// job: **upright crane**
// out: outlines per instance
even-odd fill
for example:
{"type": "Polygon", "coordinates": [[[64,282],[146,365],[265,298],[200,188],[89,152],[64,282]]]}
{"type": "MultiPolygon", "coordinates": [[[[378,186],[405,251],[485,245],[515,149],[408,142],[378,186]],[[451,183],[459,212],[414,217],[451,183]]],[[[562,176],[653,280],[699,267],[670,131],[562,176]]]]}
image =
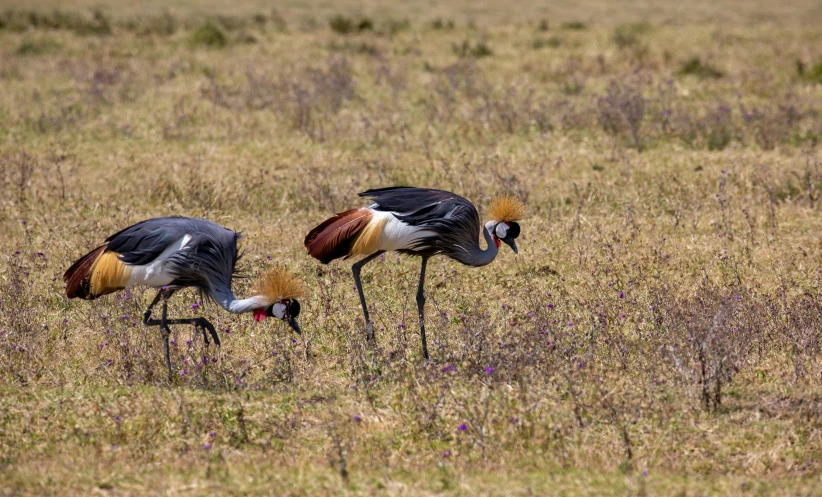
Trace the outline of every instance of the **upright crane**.
{"type": "Polygon", "coordinates": [[[310,231],[303,241],[310,255],[325,264],[339,258],[365,256],[351,267],[363,310],[368,340],[374,339],[374,327],[370,319],[360,279],[360,272],[363,266],[386,251],[396,251],[404,254],[421,256],[422,264],[416,298],[424,358],[429,359],[424,324],[424,284],[427,261],[432,256],[442,254],[469,266],[477,267],[487,265],[495,259],[502,241],[517,253],[516,239],[521,232],[517,221],[525,215],[525,205],[513,196],[496,197],[489,207],[491,218],[481,230],[478,212],[472,203],[457,194],[441,190],[407,187],[389,187],[365,191],[358,196],[374,199],[367,207],[348,210],[328,219],[310,231]],[[482,250],[478,242],[480,230],[488,247],[482,250]]]}

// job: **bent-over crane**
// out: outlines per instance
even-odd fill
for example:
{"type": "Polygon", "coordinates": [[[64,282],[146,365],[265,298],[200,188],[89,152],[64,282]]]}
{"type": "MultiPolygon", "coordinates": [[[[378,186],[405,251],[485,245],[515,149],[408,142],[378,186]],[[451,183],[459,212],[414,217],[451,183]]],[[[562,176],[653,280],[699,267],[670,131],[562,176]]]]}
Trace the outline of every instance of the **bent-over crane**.
{"type": "Polygon", "coordinates": [[[159,326],[164,344],[164,356],[170,378],[172,373],[169,351],[170,324],[193,324],[202,334],[208,345],[207,330],[217,346],[221,343],[213,325],[204,318],[167,319],[167,300],[178,290],[189,287],[197,288],[231,313],[253,312],[255,321],[259,322],[268,317],[275,317],[288,323],[297,333],[301,332],[295,318],[300,314],[300,303],[296,300],[302,293],[302,284],[298,279],[280,268],[275,268],[266,273],[257,284],[256,295],[245,299],[237,299],[232,292],[231,283],[236,274],[236,265],[241,255],[237,245],[240,234],[207,220],[182,217],[163,217],[146,220],[126,228],[108,237],[105,242],[75,262],[64,274],[67,297],[90,300],[129,287],[143,285],[159,289],[158,293],[143,314],[142,321],[146,326],[159,326]],[[151,319],[153,307],[162,299],[162,311],[160,319],[151,319]]]}
{"type": "Polygon", "coordinates": [[[427,261],[432,256],[442,254],[466,265],[475,267],[487,265],[495,259],[501,242],[506,243],[517,254],[516,239],[520,232],[518,221],[525,213],[525,206],[513,196],[502,196],[495,199],[490,206],[491,220],[484,225],[482,233],[488,248],[482,249],[479,244],[480,220],[475,206],[463,197],[447,191],[409,187],[389,187],[365,191],[358,196],[374,199],[367,207],[348,210],[326,220],[308,233],[304,241],[310,255],[326,265],[337,258],[365,257],[352,265],[352,269],[366,324],[366,334],[369,340],[374,340],[374,327],[370,319],[360,279],[360,272],[363,266],[386,251],[396,251],[404,254],[421,256],[422,262],[419,283],[416,297],[424,358],[429,359],[424,324],[424,284],[427,261]]]}

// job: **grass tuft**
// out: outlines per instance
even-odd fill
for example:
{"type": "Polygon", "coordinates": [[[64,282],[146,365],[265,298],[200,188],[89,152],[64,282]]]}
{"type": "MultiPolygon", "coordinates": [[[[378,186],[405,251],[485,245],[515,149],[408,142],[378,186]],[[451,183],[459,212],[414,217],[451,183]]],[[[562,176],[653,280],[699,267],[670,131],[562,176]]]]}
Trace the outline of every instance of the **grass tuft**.
{"type": "Polygon", "coordinates": [[[224,31],[219,26],[212,22],[207,22],[199,27],[191,33],[190,40],[192,45],[210,48],[224,48],[228,43],[228,38],[224,31]]]}
{"type": "Polygon", "coordinates": [[[724,72],[709,64],[703,63],[699,57],[693,57],[682,63],[678,72],[679,75],[690,75],[695,76],[701,79],[718,79],[724,77],[724,72]]]}

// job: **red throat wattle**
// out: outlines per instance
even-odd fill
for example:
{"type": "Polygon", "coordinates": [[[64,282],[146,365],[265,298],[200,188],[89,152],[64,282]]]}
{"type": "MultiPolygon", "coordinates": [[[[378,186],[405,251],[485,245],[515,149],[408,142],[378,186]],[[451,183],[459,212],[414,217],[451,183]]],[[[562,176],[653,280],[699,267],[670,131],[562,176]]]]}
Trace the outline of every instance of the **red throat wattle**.
{"type": "Polygon", "coordinates": [[[267,314],[265,310],[266,309],[254,309],[253,314],[255,322],[260,322],[267,318],[267,314]]]}
{"type": "Polygon", "coordinates": [[[495,235],[494,238],[494,242],[497,248],[499,248],[501,245],[500,239],[495,235]]]}

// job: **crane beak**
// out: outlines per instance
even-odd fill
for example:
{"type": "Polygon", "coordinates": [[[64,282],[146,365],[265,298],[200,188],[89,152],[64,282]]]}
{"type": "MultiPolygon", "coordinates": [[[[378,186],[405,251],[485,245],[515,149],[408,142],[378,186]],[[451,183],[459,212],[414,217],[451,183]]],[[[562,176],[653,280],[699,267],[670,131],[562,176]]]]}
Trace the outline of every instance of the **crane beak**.
{"type": "Polygon", "coordinates": [[[507,236],[504,238],[500,239],[501,241],[505,243],[512,249],[515,254],[518,254],[518,249],[515,242],[515,239],[507,236]]]}
{"type": "Polygon", "coordinates": [[[301,335],[301,330],[295,318],[293,317],[289,317],[287,321],[289,325],[296,333],[301,335]]]}

